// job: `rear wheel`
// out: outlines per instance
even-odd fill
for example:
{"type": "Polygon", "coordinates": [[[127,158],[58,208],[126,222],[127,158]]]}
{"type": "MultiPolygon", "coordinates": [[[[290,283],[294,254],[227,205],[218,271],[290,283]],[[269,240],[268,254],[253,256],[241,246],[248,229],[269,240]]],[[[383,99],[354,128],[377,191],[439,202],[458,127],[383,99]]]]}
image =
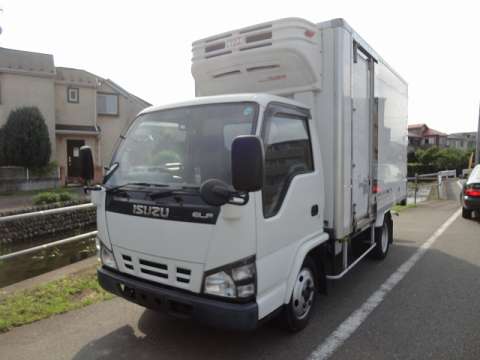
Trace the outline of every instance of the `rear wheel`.
{"type": "Polygon", "coordinates": [[[469,210],[465,208],[462,208],[462,217],[466,219],[471,219],[472,217],[472,210],[469,210]]]}
{"type": "Polygon", "coordinates": [[[317,284],[317,276],[315,264],[311,258],[307,256],[296,278],[290,301],[285,307],[282,322],[285,328],[292,332],[296,332],[302,330],[308,323],[312,315],[318,291],[317,284]]]}
{"type": "Polygon", "coordinates": [[[390,244],[392,241],[392,222],[389,217],[386,216],[383,223],[382,227],[376,228],[375,231],[375,241],[376,245],[372,252],[372,258],[379,260],[383,260],[387,256],[389,249],[390,244]]]}

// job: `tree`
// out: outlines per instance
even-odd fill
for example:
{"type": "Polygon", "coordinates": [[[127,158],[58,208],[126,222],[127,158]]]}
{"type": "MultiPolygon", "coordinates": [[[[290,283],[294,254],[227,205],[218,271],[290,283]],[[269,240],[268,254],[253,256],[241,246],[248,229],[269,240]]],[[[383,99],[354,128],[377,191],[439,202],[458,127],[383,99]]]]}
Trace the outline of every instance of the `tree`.
{"type": "Polygon", "coordinates": [[[418,149],[415,154],[421,170],[427,170],[427,172],[435,172],[445,170],[451,170],[456,169],[458,172],[467,167],[468,163],[469,152],[453,148],[445,148],[432,147],[425,149],[418,149]]]}
{"type": "Polygon", "coordinates": [[[39,168],[47,165],[51,155],[51,145],[47,126],[41,113],[37,107],[23,107],[13,110],[9,115],[7,121],[3,129],[5,161],[7,165],[21,166],[29,168],[39,168]]]}

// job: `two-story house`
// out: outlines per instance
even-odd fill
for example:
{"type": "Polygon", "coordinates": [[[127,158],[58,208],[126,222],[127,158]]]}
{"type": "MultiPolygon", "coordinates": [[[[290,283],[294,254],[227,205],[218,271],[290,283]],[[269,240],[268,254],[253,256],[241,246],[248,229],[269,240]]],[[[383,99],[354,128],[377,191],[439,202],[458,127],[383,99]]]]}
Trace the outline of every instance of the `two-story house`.
{"type": "Polygon", "coordinates": [[[83,70],[59,67],[55,67],[52,55],[0,48],[0,127],[5,123],[11,110],[23,106],[37,106],[45,119],[49,132],[52,149],[52,159],[58,162],[62,182],[75,182],[79,176],[79,148],[84,145],[89,145],[93,150],[96,166],[96,177],[100,178],[103,173],[103,167],[108,165],[116,142],[121,132],[135,116],[140,111],[150,104],[125,90],[112,81],[83,70]]]}
{"type": "Polygon", "coordinates": [[[430,128],[425,124],[415,124],[411,125],[408,125],[408,152],[416,151],[415,150],[420,147],[427,147],[431,146],[446,147],[447,145],[447,134],[434,129],[430,128]]]}

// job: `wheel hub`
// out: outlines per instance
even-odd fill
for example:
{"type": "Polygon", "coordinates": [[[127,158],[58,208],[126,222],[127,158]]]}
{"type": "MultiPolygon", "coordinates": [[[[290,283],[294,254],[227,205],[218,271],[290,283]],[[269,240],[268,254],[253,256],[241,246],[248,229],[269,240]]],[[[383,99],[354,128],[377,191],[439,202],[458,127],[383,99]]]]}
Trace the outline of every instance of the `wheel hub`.
{"type": "Polygon", "coordinates": [[[294,288],[292,296],[292,300],[294,312],[295,316],[299,319],[302,319],[307,316],[311,309],[313,302],[315,286],[314,283],[314,278],[312,272],[308,269],[302,269],[302,271],[298,274],[294,288]]]}

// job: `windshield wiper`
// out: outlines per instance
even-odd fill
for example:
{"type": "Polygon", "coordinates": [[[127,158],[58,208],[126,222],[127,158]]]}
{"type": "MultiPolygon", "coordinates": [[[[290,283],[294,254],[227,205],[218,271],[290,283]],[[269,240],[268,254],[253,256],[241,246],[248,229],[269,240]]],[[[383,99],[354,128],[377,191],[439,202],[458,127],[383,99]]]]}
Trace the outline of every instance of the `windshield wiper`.
{"type": "Polygon", "coordinates": [[[142,182],[130,182],[132,183],[128,183],[112,187],[113,188],[107,188],[106,190],[107,192],[111,192],[128,186],[136,186],[149,187],[153,186],[160,187],[166,187],[169,185],[158,184],[154,184],[142,182]]]}
{"type": "Polygon", "coordinates": [[[173,195],[179,195],[192,194],[193,192],[192,190],[198,191],[199,187],[197,186],[183,186],[179,188],[170,189],[166,189],[163,191],[154,192],[148,195],[153,200],[166,197],[173,195]]]}

